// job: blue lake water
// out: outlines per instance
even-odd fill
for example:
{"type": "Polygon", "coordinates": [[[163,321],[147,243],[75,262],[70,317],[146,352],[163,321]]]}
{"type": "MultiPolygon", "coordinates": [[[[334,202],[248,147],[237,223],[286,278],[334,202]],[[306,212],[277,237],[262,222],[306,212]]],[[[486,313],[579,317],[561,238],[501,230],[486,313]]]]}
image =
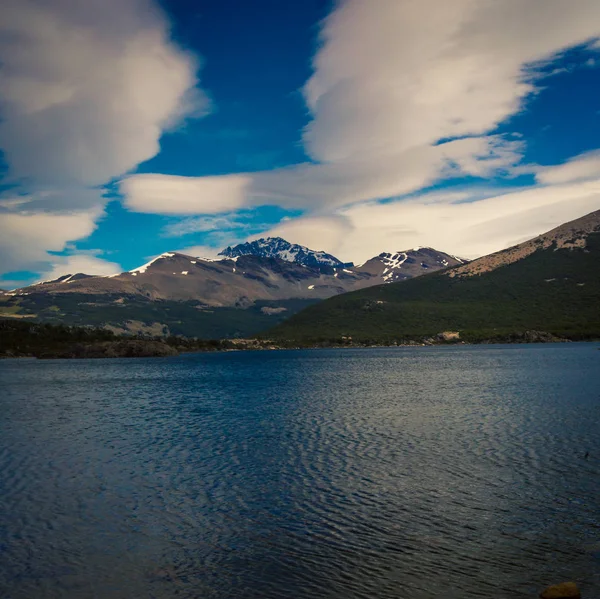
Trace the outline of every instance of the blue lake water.
{"type": "Polygon", "coordinates": [[[252,352],[186,355],[168,359],[43,361],[0,360],[0,595],[1,599],[112,598],[396,598],[401,599],[534,598],[546,584],[577,579],[587,599],[600,598],[600,353],[598,344],[252,352]]]}

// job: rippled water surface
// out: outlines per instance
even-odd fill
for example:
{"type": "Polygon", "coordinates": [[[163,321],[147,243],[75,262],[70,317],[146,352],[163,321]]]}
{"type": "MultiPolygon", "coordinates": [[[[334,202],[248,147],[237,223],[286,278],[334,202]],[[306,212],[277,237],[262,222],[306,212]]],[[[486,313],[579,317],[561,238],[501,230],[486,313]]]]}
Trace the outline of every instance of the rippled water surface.
{"type": "Polygon", "coordinates": [[[52,361],[14,360],[0,362],[0,595],[1,599],[106,598],[354,598],[443,599],[536,597],[542,586],[564,580],[579,580],[586,599],[600,598],[600,354],[597,344],[551,345],[198,354],[165,359],[52,361]]]}

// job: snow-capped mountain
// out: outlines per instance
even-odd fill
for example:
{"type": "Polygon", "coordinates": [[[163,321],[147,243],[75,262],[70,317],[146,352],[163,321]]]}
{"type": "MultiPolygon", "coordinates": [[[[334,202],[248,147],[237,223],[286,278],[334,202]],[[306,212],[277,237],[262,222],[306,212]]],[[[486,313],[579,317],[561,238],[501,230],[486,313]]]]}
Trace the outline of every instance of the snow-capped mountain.
{"type": "Polygon", "coordinates": [[[255,333],[311,303],[347,292],[410,278],[447,267],[462,264],[462,260],[429,248],[419,248],[403,252],[383,253],[356,267],[342,262],[333,256],[276,238],[259,240],[224,250],[219,259],[200,258],[175,252],[167,252],[132,270],[109,276],[92,276],[80,273],[36,284],[0,295],[0,306],[19,314],[36,315],[38,319],[82,325],[102,323],[117,330],[163,334],[165,330],[175,334],[203,336],[236,336],[255,333]]]}
{"type": "Polygon", "coordinates": [[[438,270],[463,264],[468,261],[428,247],[417,247],[412,249],[390,253],[384,252],[359,266],[355,267],[354,271],[367,273],[373,276],[380,277],[382,283],[389,283],[407,279],[438,270]]]}
{"type": "Polygon", "coordinates": [[[224,249],[218,260],[190,256],[175,252],[165,252],[142,265],[129,271],[109,276],[93,276],[81,273],[62,276],[55,280],[42,282],[10,292],[14,295],[28,295],[40,293],[142,296],[151,300],[195,301],[214,306],[237,306],[244,303],[266,300],[274,301],[303,298],[320,299],[366,287],[403,280],[445,268],[460,265],[467,261],[431,248],[420,248],[392,253],[383,253],[358,266],[342,262],[330,254],[290,243],[280,238],[268,238],[224,249]]]}
{"type": "Polygon", "coordinates": [[[315,251],[303,246],[297,244],[293,244],[279,237],[268,237],[245,243],[239,244],[233,247],[228,247],[218,254],[225,257],[233,258],[245,255],[251,255],[266,258],[278,258],[285,261],[299,264],[310,267],[321,267],[323,266],[335,268],[352,266],[352,263],[344,263],[335,257],[323,251],[315,251]]]}

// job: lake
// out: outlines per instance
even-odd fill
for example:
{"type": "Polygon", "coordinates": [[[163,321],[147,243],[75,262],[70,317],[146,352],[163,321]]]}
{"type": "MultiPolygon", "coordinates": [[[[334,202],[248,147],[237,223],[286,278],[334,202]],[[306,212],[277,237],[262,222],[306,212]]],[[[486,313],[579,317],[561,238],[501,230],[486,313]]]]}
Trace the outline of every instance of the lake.
{"type": "Polygon", "coordinates": [[[586,599],[600,596],[600,345],[575,344],[242,352],[186,355],[166,359],[62,360],[0,360],[0,595],[1,599],[106,598],[258,598],[395,598],[399,599],[534,598],[547,584],[576,579],[586,599]]]}

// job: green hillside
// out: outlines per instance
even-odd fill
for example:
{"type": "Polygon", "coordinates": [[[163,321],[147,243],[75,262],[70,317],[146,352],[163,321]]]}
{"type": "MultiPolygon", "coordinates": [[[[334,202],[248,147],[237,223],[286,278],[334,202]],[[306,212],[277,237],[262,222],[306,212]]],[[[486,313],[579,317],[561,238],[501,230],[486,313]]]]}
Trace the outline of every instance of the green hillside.
{"type": "Polygon", "coordinates": [[[0,296],[0,318],[8,317],[75,326],[110,327],[116,332],[143,333],[153,335],[172,335],[210,339],[223,338],[249,337],[281,321],[287,316],[308,306],[316,300],[303,300],[259,301],[245,309],[206,307],[196,301],[185,301],[151,300],[137,296],[125,297],[107,294],[101,296],[89,294],[69,293],[61,294],[31,293],[27,295],[0,296]]]}
{"type": "Polygon", "coordinates": [[[355,342],[383,342],[421,338],[445,331],[460,331],[463,339],[473,340],[499,337],[528,330],[537,330],[577,339],[600,338],[600,232],[588,235],[586,248],[558,249],[554,246],[539,250],[516,262],[479,275],[464,277],[451,277],[444,271],[403,282],[374,287],[338,296],[306,309],[265,333],[266,337],[307,342],[341,339],[350,335],[355,342]]]}

